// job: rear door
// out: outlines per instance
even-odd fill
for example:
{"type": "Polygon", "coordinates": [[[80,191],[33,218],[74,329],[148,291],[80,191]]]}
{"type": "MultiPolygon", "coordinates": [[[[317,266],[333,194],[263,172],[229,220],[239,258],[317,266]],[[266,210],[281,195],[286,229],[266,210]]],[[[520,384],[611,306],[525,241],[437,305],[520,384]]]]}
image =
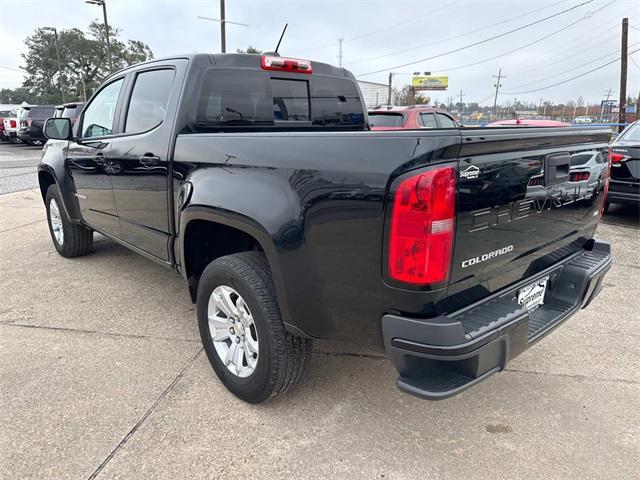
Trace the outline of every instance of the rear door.
{"type": "Polygon", "coordinates": [[[607,133],[558,128],[550,129],[520,127],[508,130],[476,129],[462,131],[462,145],[459,158],[458,207],[455,248],[449,293],[466,292],[465,303],[474,302],[476,294],[482,296],[543,269],[584,246],[593,234],[599,217],[604,187],[603,182],[572,181],[570,173],[572,155],[606,155],[607,133]]]}

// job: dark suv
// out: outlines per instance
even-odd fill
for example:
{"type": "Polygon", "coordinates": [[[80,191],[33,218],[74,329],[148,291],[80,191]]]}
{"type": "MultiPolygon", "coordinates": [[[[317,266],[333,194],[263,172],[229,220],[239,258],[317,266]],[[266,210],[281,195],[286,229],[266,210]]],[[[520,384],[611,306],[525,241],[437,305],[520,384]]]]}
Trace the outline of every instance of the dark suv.
{"type": "Polygon", "coordinates": [[[606,202],[606,209],[612,203],[616,203],[640,206],[640,122],[636,121],[625,129],[611,145],[609,154],[611,163],[610,180],[606,202]]]}
{"type": "Polygon", "coordinates": [[[55,110],[54,106],[47,105],[45,106],[28,106],[24,107],[19,117],[19,123],[18,138],[25,143],[29,145],[43,144],[47,141],[43,133],[43,126],[46,119],[54,116],[55,110]]]}
{"type": "Polygon", "coordinates": [[[82,111],[82,109],[85,103],[83,102],[73,102],[56,106],[54,116],[56,118],[70,118],[72,127],[76,123],[82,111]]]}

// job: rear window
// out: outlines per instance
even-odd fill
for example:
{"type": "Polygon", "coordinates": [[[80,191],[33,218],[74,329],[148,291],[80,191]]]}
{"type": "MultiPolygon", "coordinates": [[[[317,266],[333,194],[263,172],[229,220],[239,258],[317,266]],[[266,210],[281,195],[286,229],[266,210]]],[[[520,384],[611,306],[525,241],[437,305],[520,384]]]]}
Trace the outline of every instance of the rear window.
{"type": "Polygon", "coordinates": [[[242,127],[261,126],[273,125],[273,107],[270,95],[267,97],[268,77],[260,72],[237,71],[231,70],[215,70],[211,69],[205,74],[204,81],[197,108],[196,122],[199,127],[206,129],[224,126],[238,126],[242,127]]]}
{"type": "Polygon", "coordinates": [[[44,119],[52,117],[54,115],[55,109],[54,107],[32,107],[26,111],[26,117],[34,119],[44,119]]]}
{"type": "Polygon", "coordinates": [[[316,77],[311,84],[311,101],[312,121],[313,125],[330,126],[338,125],[343,126],[364,126],[364,113],[358,90],[354,82],[350,80],[344,79],[316,77]]]}
{"type": "Polygon", "coordinates": [[[283,78],[260,71],[211,69],[205,73],[196,111],[196,130],[205,131],[215,131],[225,127],[282,127],[293,126],[297,127],[328,126],[364,126],[364,113],[357,88],[352,81],[340,79],[318,77],[304,78],[283,78]]]}
{"type": "Polygon", "coordinates": [[[640,141],[640,123],[635,123],[634,125],[630,126],[626,132],[622,136],[618,138],[618,140],[631,141],[640,141]]]}
{"type": "Polygon", "coordinates": [[[273,78],[271,82],[273,101],[273,115],[275,121],[310,121],[310,107],[308,86],[308,82],[300,80],[278,79],[273,78]]]}
{"type": "Polygon", "coordinates": [[[62,113],[61,117],[64,118],[77,118],[79,115],[82,108],[82,105],[76,105],[78,106],[69,107],[65,107],[62,113]]]}
{"type": "Polygon", "coordinates": [[[571,155],[570,164],[572,166],[577,166],[586,164],[593,156],[595,154],[591,153],[582,153],[578,154],[575,154],[571,155]]]}
{"type": "Polygon", "coordinates": [[[369,120],[371,127],[402,127],[404,123],[404,116],[400,113],[396,113],[386,112],[382,113],[378,112],[373,112],[369,114],[369,120]]]}

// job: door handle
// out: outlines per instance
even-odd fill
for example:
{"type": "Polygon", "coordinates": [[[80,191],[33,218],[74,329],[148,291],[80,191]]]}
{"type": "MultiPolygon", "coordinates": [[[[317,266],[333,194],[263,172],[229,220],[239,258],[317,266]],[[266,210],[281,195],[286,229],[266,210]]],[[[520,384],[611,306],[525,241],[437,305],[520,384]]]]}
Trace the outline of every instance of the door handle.
{"type": "Polygon", "coordinates": [[[148,167],[156,166],[160,163],[160,158],[156,156],[150,155],[144,155],[139,157],[139,161],[143,166],[148,167]]]}

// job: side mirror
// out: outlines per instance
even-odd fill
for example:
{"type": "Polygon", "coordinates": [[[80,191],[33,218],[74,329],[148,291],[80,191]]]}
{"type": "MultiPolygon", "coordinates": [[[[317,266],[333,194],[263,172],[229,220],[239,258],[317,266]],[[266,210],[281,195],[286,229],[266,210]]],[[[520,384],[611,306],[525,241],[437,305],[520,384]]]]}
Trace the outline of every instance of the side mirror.
{"type": "Polygon", "coordinates": [[[71,122],[69,118],[50,118],[46,120],[44,128],[44,134],[48,139],[61,140],[70,140],[72,135],[71,122]]]}

